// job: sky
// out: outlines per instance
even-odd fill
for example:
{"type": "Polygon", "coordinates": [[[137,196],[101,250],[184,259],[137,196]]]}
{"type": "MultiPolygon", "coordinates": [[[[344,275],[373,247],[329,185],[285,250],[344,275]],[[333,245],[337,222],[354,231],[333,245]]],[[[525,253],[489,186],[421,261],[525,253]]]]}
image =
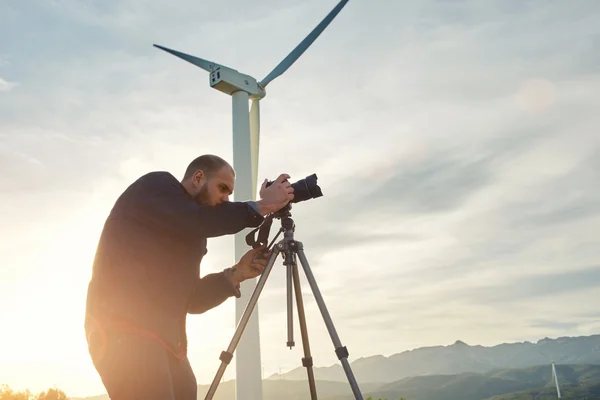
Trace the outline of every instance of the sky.
{"type": "MultiPolygon", "coordinates": [[[[289,172],[294,182],[316,172],[324,197],[293,205],[297,239],[302,243],[341,340],[350,352],[350,361],[377,354],[389,355],[423,346],[448,345],[458,340],[483,345],[600,333],[600,260],[598,230],[600,219],[600,10],[596,1],[428,0],[420,1],[351,1],[296,64],[270,84],[261,106],[259,181],[289,172]]],[[[232,163],[231,98],[209,87],[207,72],[151,46],[155,43],[206,58],[261,79],[337,4],[335,0],[273,1],[179,1],[176,7],[166,1],[12,0],[0,2],[0,259],[0,380],[16,389],[40,391],[56,385],[72,397],[105,393],[88,355],[83,329],[85,297],[94,253],[104,220],[119,194],[138,177],[152,170],[168,170],[180,179],[189,161],[202,153],[218,154],[232,163]]],[[[285,270],[278,261],[258,302],[264,377],[300,366],[303,355],[296,322],[297,347],[286,348],[285,270]]],[[[189,356],[199,383],[210,383],[235,330],[233,298],[217,308],[188,318],[189,356]]],[[[317,367],[337,363],[334,348],[304,277],[303,288],[311,348],[317,367]]],[[[201,265],[201,275],[222,270],[234,263],[233,237],[209,239],[209,251],[201,265]]],[[[236,377],[233,363],[225,372],[225,380],[236,377]]]]}

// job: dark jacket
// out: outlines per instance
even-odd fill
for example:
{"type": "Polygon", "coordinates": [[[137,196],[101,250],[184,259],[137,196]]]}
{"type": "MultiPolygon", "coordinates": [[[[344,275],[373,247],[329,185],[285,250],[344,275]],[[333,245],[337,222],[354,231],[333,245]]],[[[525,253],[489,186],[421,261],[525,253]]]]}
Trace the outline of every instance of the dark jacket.
{"type": "Polygon", "coordinates": [[[86,310],[86,333],[97,327],[107,328],[125,323],[156,334],[170,345],[176,351],[187,352],[187,339],[185,330],[187,313],[198,314],[218,306],[231,296],[239,297],[239,290],[232,285],[223,272],[209,274],[200,279],[200,263],[207,250],[207,238],[237,233],[247,227],[257,227],[264,219],[246,202],[229,202],[214,206],[199,205],[187,192],[178,180],[168,172],[151,172],[138,179],[118,198],[105,223],[98,245],[93,265],[92,277],[88,287],[86,310]]]}

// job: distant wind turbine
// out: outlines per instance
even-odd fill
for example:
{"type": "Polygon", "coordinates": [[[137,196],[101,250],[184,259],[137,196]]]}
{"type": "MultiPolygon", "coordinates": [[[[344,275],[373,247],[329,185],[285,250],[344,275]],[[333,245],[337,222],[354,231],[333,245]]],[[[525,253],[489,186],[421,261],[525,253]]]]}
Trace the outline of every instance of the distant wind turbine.
{"type": "Polygon", "coordinates": [[[559,384],[555,366],[554,362],[552,362],[552,376],[554,380],[556,388],[557,394],[557,398],[561,398],[561,396],[559,384]]]}
{"type": "MultiPolygon", "coordinates": [[[[299,45],[287,56],[260,82],[254,78],[229,67],[155,44],[154,46],[172,54],[201,68],[209,73],[209,83],[211,87],[232,96],[233,163],[237,178],[234,199],[244,200],[256,198],[260,129],[259,101],[266,96],[266,86],[285,72],[302,55],[338,14],[349,0],[341,0],[333,9],[299,45]],[[249,112],[249,100],[253,101],[249,112]]],[[[262,399],[261,364],[258,318],[258,308],[256,307],[250,318],[236,351],[236,399],[257,400],[262,399]]],[[[242,297],[236,300],[236,325],[240,319],[256,284],[256,279],[242,282],[242,297]]],[[[239,259],[247,250],[243,231],[235,235],[235,259],[239,259]]]]}

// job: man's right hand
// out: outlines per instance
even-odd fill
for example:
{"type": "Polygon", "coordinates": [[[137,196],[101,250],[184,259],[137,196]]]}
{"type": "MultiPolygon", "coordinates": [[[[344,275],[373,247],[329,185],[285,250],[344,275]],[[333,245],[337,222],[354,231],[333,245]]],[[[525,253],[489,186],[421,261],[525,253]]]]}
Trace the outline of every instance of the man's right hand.
{"type": "Polygon", "coordinates": [[[260,193],[261,200],[258,200],[256,203],[259,208],[261,215],[265,216],[270,213],[278,211],[282,208],[294,198],[294,190],[289,182],[290,176],[287,174],[282,174],[267,188],[268,179],[265,179],[261,186],[260,193]]]}

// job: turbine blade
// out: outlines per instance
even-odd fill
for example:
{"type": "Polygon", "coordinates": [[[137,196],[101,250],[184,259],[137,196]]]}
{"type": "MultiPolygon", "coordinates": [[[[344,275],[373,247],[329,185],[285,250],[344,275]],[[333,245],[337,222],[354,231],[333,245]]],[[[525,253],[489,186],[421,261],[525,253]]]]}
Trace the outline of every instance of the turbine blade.
{"type": "Polygon", "coordinates": [[[308,48],[317,38],[338,14],[349,0],[341,0],[334,8],[292,52],[285,58],[260,82],[260,86],[264,88],[272,81],[286,71],[308,48]]]}
{"type": "Polygon", "coordinates": [[[208,72],[212,72],[215,68],[219,66],[218,64],[187,54],[174,50],[155,44],[153,46],[163,50],[176,56],[197,66],[208,72]]]}
{"type": "Polygon", "coordinates": [[[256,199],[257,185],[258,161],[259,152],[260,130],[260,118],[259,99],[253,99],[250,112],[250,132],[251,154],[252,178],[253,200],[256,199]]]}

